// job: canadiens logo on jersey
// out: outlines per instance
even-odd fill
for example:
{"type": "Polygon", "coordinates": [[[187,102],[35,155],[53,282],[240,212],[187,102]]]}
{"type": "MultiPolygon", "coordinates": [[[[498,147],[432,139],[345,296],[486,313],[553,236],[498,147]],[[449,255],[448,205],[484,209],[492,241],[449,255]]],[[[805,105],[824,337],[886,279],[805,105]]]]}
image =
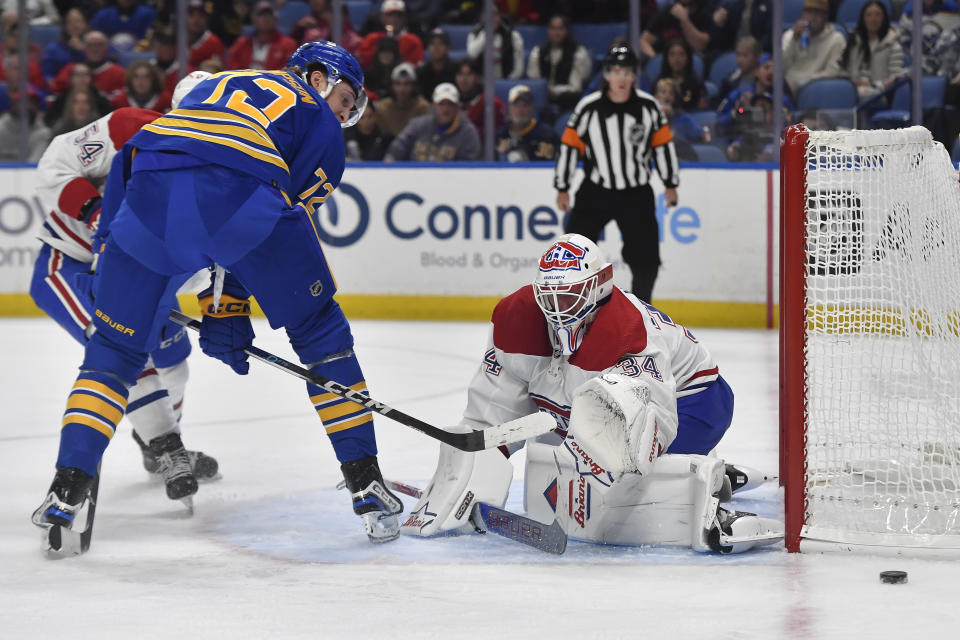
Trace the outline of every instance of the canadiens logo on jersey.
{"type": "Polygon", "coordinates": [[[566,270],[580,270],[582,260],[586,254],[586,250],[577,245],[567,242],[558,242],[546,252],[545,252],[541,258],[539,267],[541,271],[566,270]]]}

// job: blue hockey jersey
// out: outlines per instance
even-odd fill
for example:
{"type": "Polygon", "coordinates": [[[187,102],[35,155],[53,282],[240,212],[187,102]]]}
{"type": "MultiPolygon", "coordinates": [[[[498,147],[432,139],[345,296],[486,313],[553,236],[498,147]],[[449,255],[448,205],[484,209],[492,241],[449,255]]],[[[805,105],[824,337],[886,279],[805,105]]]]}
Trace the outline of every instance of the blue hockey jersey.
{"type": "Polygon", "coordinates": [[[173,151],[187,154],[201,160],[240,171],[279,188],[295,205],[298,201],[311,214],[339,184],[344,168],[344,143],[339,121],[319,94],[295,74],[284,71],[247,71],[224,71],[201,82],[186,96],[177,109],[143,127],[129,143],[139,150],[173,151]]]}

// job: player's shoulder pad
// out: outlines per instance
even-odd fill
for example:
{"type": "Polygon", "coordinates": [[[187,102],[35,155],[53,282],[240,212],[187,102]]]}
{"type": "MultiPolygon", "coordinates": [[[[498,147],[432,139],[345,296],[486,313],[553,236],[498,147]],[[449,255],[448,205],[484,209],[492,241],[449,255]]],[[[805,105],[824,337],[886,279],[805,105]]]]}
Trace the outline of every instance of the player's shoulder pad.
{"type": "Polygon", "coordinates": [[[535,299],[532,285],[527,285],[502,299],[496,306],[492,314],[494,346],[506,353],[514,353],[538,356],[552,356],[553,350],[547,331],[546,320],[535,299]]]}
{"type": "Polygon", "coordinates": [[[116,150],[121,149],[125,143],[145,125],[161,117],[160,113],[152,110],[132,107],[123,107],[112,112],[105,117],[110,138],[116,150]]]}
{"type": "Polygon", "coordinates": [[[569,363],[587,371],[602,371],[615,365],[624,355],[641,353],[647,346],[646,319],[642,310],[635,305],[619,288],[614,287],[608,302],[600,308],[581,345],[570,359],[569,363]]]}

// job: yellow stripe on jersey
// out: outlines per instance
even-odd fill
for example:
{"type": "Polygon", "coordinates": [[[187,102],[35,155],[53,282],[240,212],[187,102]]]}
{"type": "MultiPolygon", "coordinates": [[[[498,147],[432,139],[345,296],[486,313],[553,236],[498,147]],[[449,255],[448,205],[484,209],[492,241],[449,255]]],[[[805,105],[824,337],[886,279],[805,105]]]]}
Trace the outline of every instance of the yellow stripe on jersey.
{"type": "Polygon", "coordinates": [[[113,404],[100,397],[91,395],[82,391],[73,391],[69,397],[66,409],[67,413],[75,409],[81,409],[92,412],[102,417],[114,425],[118,424],[123,416],[123,411],[119,409],[113,404]]]}
{"type": "Polygon", "coordinates": [[[261,135],[251,128],[244,125],[234,124],[216,124],[189,119],[164,117],[153,122],[162,126],[183,127],[206,132],[226,134],[242,138],[252,143],[268,147],[276,152],[276,146],[270,138],[261,135]]]}
{"type": "Polygon", "coordinates": [[[257,123],[241,115],[233,112],[210,110],[184,108],[171,111],[153,123],[160,122],[170,117],[191,118],[229,122],[248,127],[254,130],[263,137],[269,139],[267,131],[257,123]]]}
{"type": "Polygon", "coordinates": [[[236,140],[199,132],[180,129],[169,129],[155,125],[151,123],[142,128],[160,135],[179,136],[187,137],[223,145],[237,150],[254,158],[279,167],[289,174],[289,168],[280,156],[252,148],[236,140]]]}
{"type": "Polygon", "coordinates": [[[125,409],[127,405],[127,399],[106,385],[97,381],[85,378],[79,378],[76,382],[72,389],[73,390],[83,389],[93,391],[102,395],[111,400],[119,406],[125,409]]]}
{"type": "Polygon", "coordinates": [[[371,413],[367,413],[363,415],[343,423],[331,426],[325,428],[325,433],[330,434],[335,433],[365,424],[373,422],[373,417],[371,413]]]}
{"type": "MultiPolygon", "coordinates": [[[[338,394],[328,392],[320,394],[309,397],[311,401],[314,405],[325,404],[333,400],[340,399],[343,397],[338,394]]],[[[367,387],[365,381],[361,381],[349,387],[352,390],[359,392],[367,390],[367,387]]]]}
{"type": "Polygon", "coordinates": [[[62,426],[65,427],[71,424],[78,424],[90,427],[106,436],[109,440],[113,437],[115,428],[113,428],[104,422],[92,416],[85,414],[67,412],[64,417],[62,426]]]}

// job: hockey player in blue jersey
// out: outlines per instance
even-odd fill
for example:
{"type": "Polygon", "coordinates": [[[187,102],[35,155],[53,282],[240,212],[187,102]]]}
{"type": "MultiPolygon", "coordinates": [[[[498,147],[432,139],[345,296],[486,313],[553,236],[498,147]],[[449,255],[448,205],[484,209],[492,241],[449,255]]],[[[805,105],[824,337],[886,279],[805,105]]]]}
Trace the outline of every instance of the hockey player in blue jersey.
{"type": "MultiPolygon", "coordinates": [[[[124,148],[126,181],[123,196],[113,215],[101,252],[94,291],[96,331],[87,344],[84,359],[64,413],[56,475],[46,497],[33,516],[36,525],[69,527],[80,522],[101,458],[126,407],[127,391],[158,342],[177,290],[196,270],[213,267],[211,286],[199,296],[203,316],[199,344],[205,353],[223,361],[241,375],[249,372],[245,349],[253,343],[249,297],[255,296],[273,328],[284,327],[299,358],[309,369],[361,392],[367,390],[348,323],[334,297],[335,288],[311,215],[338,186],[344,169],[345,151],[341,128],[355,125],[366,105],[362,71],[353,56],[332,42],[302,44],[282,71],[236,71],[219,73],[196,86],[175,110],[143,127],[124,148]]],[[[402,503],[385,488],[378,465],[372,414],[368,410],[308,383],[307,391],[332,443],[357,512],[372,542],[395,540],[402,503]]],[[[119,181],[115,167],[108,182],[108,192],[119,181]]]]}

